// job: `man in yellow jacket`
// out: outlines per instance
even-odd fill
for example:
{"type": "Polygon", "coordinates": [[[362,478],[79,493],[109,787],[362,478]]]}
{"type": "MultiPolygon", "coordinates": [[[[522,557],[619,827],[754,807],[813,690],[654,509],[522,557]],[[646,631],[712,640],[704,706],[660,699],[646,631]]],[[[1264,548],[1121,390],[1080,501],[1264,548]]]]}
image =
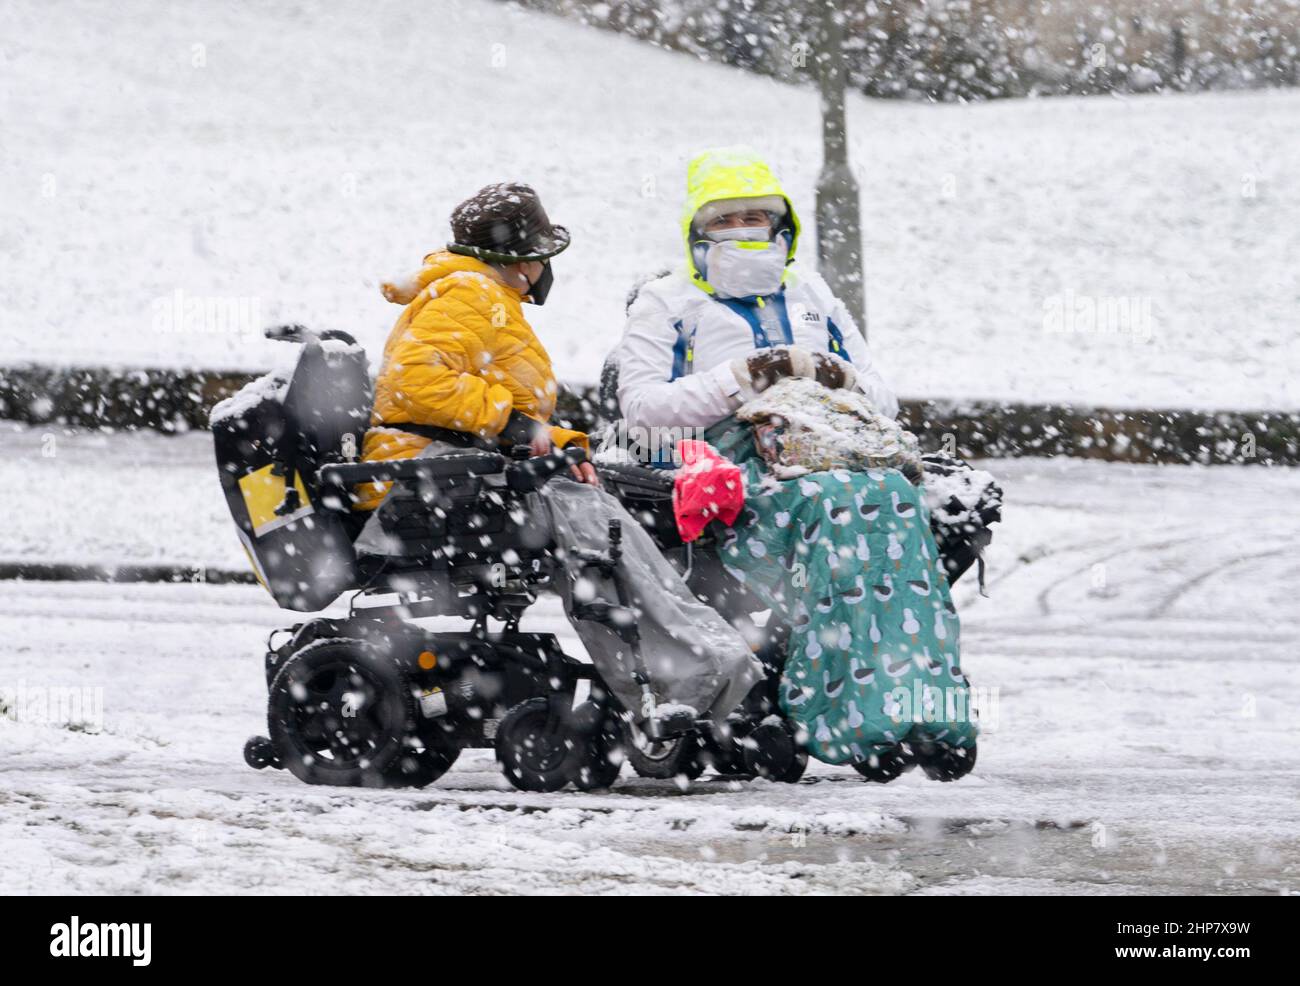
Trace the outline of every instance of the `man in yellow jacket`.
{"type": "MultiPolygon", "coordinates": [[[[551,223],[535,192],[528,185],[504,183],[488,186],[456,208],[451,217],[453,242],[427,257],[423,268],[407,285],[384,284],[385,297],[405,306],[386,344],[362,456],[371,461],[443,454],[458,448],[529,445],[535,456],[574,443],[587,447],[587,435],[548,424],[559,391],[548,354],[523,316],[522,301],[543,304],[553,281],[550,259],[569,246],[568,230],[551,223]]],[[[591,591],[572,549],[604,549],[610,519],[621,519],[624,533],[623,578],[630,590],[657,703],[722,719],[761,677],[761,668],[742,636],[712,609],[699,602],[643,529],[614,498],[601,491],[592,465],[586,463],[574,469],[574,482],[557,478],[529,498],[530,528],[566,552],[554,582],[580,638],[607,685],[638,720],[655,713],[643,706],[625,644],[609,626],[571,618],[575,594],[591,591]]],[[[388,554],[401,546],[388,544],[377,517],[370,518],[356,543],[362,553],[388,554]]],[[[379,509],[387,489],[377,486],[360,491],[359,509],[379,509]]]]}
{"type": "MultiPolygon", "coordinates": [[[[383,284],[386,299],[406,306],[389,337],[376,385],[374,410],[362,453],[366,462],[412,457],[437,440],[457,445],[528,444],[539,454],[553,445],[587,444],[586,434],[545,425],[554,409],[558,387],[548,355],[523,315],[522,300],[543,304],[553,279],[549,260],[569,246],[567,229],[551,224],[534,191],[524,184],[506,183],[488,186],[456,208],[452,216],[453,241],[446,249],[426,256],[423,268],[405,284],[383,284]]],[[[359,509],[374,509],[385,492],[381,486],[363,490],[359,509]]],[[[587,464],[577,468],[579,480],[596,483],[595,471],[587,464]]]]}

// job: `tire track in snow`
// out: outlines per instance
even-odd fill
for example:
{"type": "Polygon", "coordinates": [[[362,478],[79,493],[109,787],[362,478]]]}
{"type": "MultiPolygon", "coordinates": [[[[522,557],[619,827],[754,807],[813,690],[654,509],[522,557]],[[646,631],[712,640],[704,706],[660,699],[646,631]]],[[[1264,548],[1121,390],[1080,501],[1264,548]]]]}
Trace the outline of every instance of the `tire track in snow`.
{"type": "Polygon", "coordinates": [[[1036,600],[1039,611],[1043,616],[1053,615],[1050,599],[1051,594],[1066,583],[1090,570],[1095,566],[1129,554],[1160,551],[1179,545],[1204,540],[1204,533],[1193,536],[1157,541],[1128,547],[1096,557],[1051,582],[1038,593],[1036,600]]]}
{"type": "Polygon", "coordinates": [[[1150,610],[1148,614],[1151,618],[1159,618],[1166,615],[1183,595],[1217,575],[1237,566],[1260,559],[1291,554],[1294,549],[1287,547],[1241,556],[1223,562],[1187,579],[1171,592],[1155,607],[1150,610]]]}

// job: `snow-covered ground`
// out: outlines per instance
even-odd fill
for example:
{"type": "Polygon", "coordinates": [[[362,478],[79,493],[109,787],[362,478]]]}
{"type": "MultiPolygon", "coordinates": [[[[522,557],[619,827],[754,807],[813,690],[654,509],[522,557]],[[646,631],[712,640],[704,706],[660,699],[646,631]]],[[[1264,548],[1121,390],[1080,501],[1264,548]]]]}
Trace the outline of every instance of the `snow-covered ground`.
{"type": "MultiPolygon", "coordinates": [[[[848,769],[814,766],[799,786],[706,781],[687,788],[625,776],[610,793],[525,795],[508,788],[487,752],[470,752],[436,786],[417,793],[311,789],[282,773],[249,771],[239,757],[244,738],[263,729],[260,657],[266,632],[291,620],[256,587],[0,583],[0,686],[33,695],[60,687],[87,689],[87,708],[102,696],[102,725],[88,729],[0,718],[0,882],[13,892],[446,892],[1268,893],[1300,890],[1300,608],[1295,597],[1298,472],[1257,468],[1133,467],[1073,460],[1021,460],[984,463],[1005,483],[1008,507],[991,556],[989,599],[960,584],[964,662],[978,685],[999,690],[974,775],[954,785],[933,784],[914,772],[888,787],[866,784],[848,769]]],[[[6,425],[0,435],[0,483],[22,504],[0,531],[0,560],[161,560],[237,567],[240,553],[221,502],[206,436],[55,436],[6,425]]],[[[544,599],[529,616],[581,653],[554,601],[544,599]]]]}
{"type": "MultiPolygon", "coordinates": [[[[536,321],[564,379],[589,383],[621,328],[623,296],[634,278],[678,258],[677,213],[687,156],[705,146],[746,141],[769,153],[808,222],[804,258],[813,258],[812,191],[821,156],[815,94],[488,0],[183,4],[11,1],[0,7],[0,362],[263,368],[279,355],[256,335],[262,324],[285,318],[355,331],[375,353],[397,312],[379,298],[379,279],[408,271],[443,240],[449,207],[485,182],[512,176],[536,183],[556,220],[572,227],[575,245],[556,263],[558,286],[536,321]],[[186,319],[190,303],[210,306],[198,324],[186,319]]],[[[1076,401],[1119,405],[1295,408],[1300,390],[1290,364],[1300,290],[1300,149],[1300,92],[1061,100],[944,107],[850,100],[851,150],[862,180],[872,346],[904,396],[1076,401]]]]}

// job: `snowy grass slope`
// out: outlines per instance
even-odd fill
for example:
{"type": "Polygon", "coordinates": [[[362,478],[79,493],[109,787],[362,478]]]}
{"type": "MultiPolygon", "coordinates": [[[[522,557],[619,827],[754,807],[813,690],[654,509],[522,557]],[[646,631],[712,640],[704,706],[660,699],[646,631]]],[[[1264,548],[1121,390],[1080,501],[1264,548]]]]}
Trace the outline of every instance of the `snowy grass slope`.
{"type": "MultiPolygon", "coordinates": [[[[636,276],[677,259],[676,218],[686,158],[704,146],[745,141],[768,152],[809,221],[820,150],[814,94],[487,0],[192,5],[134,1],[111,5],[15,1],[0,7],[0,215],[0,361],[260,368],[283,356],[254,334],[260,323],[286,318],[355,331],[376,353],[397,311],[379,298],[378,280],[408,270],[443,239],[449,206],[487,181],[518,176],[538,185],[554,217],[574,230],[574,247],[556,264],[560,285],[536,320],[565,380],[590,382],[621,328],[623,294],[636,276]],[[251,332],[166,332],[167,301],[182,298],[245,300],[251,332]]],[[[873,348],[903,394],[1150,406],[1296,407],[1300,392],[1288,365],[1300,292],[1300,176],[1286,164],[1300,156],[1300,92],[1068,100],[940,107],[851,100],[851,148],[862,177],[873,348]],[[1045,333],[1044,305],[1068,295],[1150,302],[1151,336],[1045,333]]]]}

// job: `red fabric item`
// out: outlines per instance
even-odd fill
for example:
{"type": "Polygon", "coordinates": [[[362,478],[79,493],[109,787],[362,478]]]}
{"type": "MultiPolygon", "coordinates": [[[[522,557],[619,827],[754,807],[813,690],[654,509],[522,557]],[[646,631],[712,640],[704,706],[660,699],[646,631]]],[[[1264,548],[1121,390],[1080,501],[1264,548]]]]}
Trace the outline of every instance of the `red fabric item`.
{"type": "Polygon", "coordinates": [[[744,504],[744,488],[741,470],[737,465],[721,455],[709,444],[700,440],[683,439],[676,445],[682,464],[675,476],[673,494],[673,508],[679,533],[685,542],[695,541],[712,519],[719,519],[728,526],[734,522],[744,504]]]}

